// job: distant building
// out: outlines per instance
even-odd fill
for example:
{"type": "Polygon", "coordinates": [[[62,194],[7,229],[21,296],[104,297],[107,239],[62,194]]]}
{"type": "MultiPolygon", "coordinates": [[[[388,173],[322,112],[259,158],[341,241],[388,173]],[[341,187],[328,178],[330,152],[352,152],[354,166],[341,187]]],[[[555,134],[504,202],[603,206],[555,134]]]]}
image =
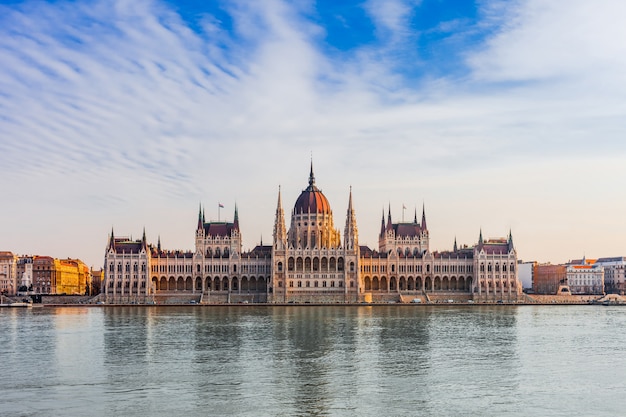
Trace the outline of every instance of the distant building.
{"type": "Polygon", "coordinates": [[[533,277],[534,265],[537,263],[533,261],[534,262],[518,262],[518,278],[522,285],[523,291],[532,290],[533,286],[533,277]]]}
{"type": "Polygon", "coordinates": [[[90,275],[90,269],[81,261],[77,259],[54,259],[54,270],[56,286],[53,293],[57,294],[78,295],[85,295],[87,292],[88,284],[91,280],[90,275]]]}
{"type": "Polygon", "coordinates": [[[92,268],[91,271],[91,281],[89,290],[89,294],[92,295],[96,295],[100,293],[104,275],[104,271],[102,269],[96,270],[92,268]]]}
{"type": "Polygon", "coordinates": [[[0,251],[0,294],[13,295],[17,292],[17,257],[12,252],[6,251],[0,251]]]}
{"type": "Polygon", "coordinates": [[[20,256],[17,261],[17,272],[18,290],[21,292],[26,292],[33,291],[33,256],[20,256]]]}
{"type": "Polygon", "coordinates": [[[609,257],[597,259],[596,264],[604,268],[604,283],[606,292],[610,292],[623,293],[626,289],[626,257],[609,257]]]}
{"type": "Polygon", "coordinates": [[[203,210],[199,210],[193,251],[162,250],[160,238],[156,247],[147,243],[145,233],[139,241],[115,236],[112,230],[106,250],[103,291],[108,302],[142,302],[154,295],[197,294],[216,302],[257,301],[275,303],[302,302],[324,302],[333,303],[398,300],[405,296],[410,299],[440,295],[461,295],[481,301],[516,300],[521,294],[522,288],[517,276],[517,257],[510,231],[507,238],[484,239],[480,231],[477,245],[458,247],[455,240],[452,251],[431,252],[425,210],[419,223],[416,212],[413,221],[393,223],[389,209],[386,221],[383,213],[378,250],[359,245],[357,222],[350,189],[342,240],[340,229],[335,228],[333,212],[327,199],[317,186],[311,165],[308,186],[300,193],[291,211],[290,226],[287,230],[281,192],[279,188],[274,224],[272,245],[260,245],[249,251],[243,252],[238,210],[235,206],[233,222],[206,222],[203,210]]]}
{"type": "Polygon", "coordinates": [[[533,291],[537,294],[547,294],[552,295],[558,293],[559,286],[568,284],[567,283],[566,265],[541,264],[535,263],[533,267],[533,291]]]}
{"type": "Polygon", "coordinates": [[[35,293],[44,294],[56,294],[56,279],[54,259],[48,256],[36,256],[33,260],[33,289],[35,293]]]}
{"type": "Polygon", "coordinates": [[[596,260],[583,258],[581,261],[571,261],[566,267],[567,283],[572,294],[588,294],[599,295],[604,294],[604,268],[600,265],[596,264],[596,260]]]}

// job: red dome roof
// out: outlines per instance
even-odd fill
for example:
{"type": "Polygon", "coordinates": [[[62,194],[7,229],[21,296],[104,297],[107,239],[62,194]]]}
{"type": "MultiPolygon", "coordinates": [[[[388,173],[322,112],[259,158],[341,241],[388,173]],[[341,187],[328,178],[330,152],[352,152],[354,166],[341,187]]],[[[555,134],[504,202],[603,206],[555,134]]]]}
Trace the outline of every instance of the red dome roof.
{"type": "Polygon", "coordinates": [[[315,185],[315,179],[313,173],[313,169],[311,164],[311,170],[309,180],[309,186],[304,190],[302,192],[296,201],[294,208],[294,214],[309,213],[331,214],[331,210],[329,202],[322,192],[315,185]]]}

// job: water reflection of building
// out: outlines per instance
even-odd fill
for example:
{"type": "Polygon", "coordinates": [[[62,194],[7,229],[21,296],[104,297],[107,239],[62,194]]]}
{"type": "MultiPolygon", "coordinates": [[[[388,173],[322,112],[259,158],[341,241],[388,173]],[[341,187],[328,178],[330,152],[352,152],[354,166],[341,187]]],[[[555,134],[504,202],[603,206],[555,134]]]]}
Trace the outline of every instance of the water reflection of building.
{"type": "Polygon", "coordinates": [[[105,276],[104,293],[110,302],[147,301],[154,296],[197,295],[204,302],[325,302],[336,303],[370,301],[427,300],[456,296],[491,301],[516,299],[521,293],[521,286],[517,278],[517,258],[511,234],[505,239],[483,239],[481,230],[477,244],[471,247],[454,245],[451,251],[431,252],[425,210],[419,223],[416,212],[413,221],[393,223],[390,208],[386,220],[383,212],[378,250],[358,245],[358,228],[350,190],[343,235],[335,228],[333,212],[327,198],[317,186],[311,165],[308,184],[297,199],[291,212],[290,225],[287,230],[280,188],[278,194],[272,246],[262,244],[244,253],[237,207],[232,222],[206,222],[202,208],[198,212],[194,251],[171,251],[161,249],[160,238],[156,247],[147,243],[145,235],[139,240],[116,237],[111,233],[105,256],[105,276]]]}

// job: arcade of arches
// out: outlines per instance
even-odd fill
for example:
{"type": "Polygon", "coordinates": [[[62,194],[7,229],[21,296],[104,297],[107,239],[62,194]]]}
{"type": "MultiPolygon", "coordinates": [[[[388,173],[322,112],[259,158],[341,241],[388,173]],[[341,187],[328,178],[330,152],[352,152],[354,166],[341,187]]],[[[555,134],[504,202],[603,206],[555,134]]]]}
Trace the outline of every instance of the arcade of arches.
{"type": "Polygon", "coordinates": [[[394,276],[389,277],[385,276],[364,276],[364,290],[367,292],[374,292],[379,291],[383,292],[398,291],[453,291],[470,292],[472,285],[472,276],[446,276],[442,277],[438,276],[433,277],[429,276],[424,277],[420,276],[415,277],[411,276],[406,277],[402,276],[398,277],[394,276]]]}
{"type": "Polygon", "coordinates": [[[236,277],[228,276],[202,277],[180,276],[176,277],[172,276],[167,277],[163,276],[160,277],[152,276],[152,283],[157,293],[180,292],[202,293],[203,292],[229,292],[243,293],[260,292],[267,292],[269,277],[257,276],[248,276],[236,277]]]}

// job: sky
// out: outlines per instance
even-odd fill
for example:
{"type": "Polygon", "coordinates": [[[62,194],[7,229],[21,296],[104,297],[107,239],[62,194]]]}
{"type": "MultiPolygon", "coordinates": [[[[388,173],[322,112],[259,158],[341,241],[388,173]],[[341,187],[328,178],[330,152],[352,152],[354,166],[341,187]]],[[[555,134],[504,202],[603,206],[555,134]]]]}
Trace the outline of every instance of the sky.
{"type": "Polygon", "coordinates": [[[193,250],[199,203],[204,207],[207,220],[232,220],[236,203],[245,250],[271,242],[279,186],[287,220],[298,196],[306,186],[312,158],[317,184],[332,205],[335,227],[343,231],[351,186],[361,244],[377,249],[382,211],[391,210],[393,221],[409,221],[425,207],[432,251],[452,250],[453,243],[475,245],[481,229],[484,237],[506,237],[511,230],[519,260],[559,263],[572,259],[626,255],[626,193],[626,136],[626,3],[612,0],[493,0],[233,1],[117,0],[54,1],[1,1],[0,7],[0,249],[25,254],[78,258],[97,268],[102,265],[109,234],[140,238],[144,227],[148,241],[173,250],[193,250]]]}

